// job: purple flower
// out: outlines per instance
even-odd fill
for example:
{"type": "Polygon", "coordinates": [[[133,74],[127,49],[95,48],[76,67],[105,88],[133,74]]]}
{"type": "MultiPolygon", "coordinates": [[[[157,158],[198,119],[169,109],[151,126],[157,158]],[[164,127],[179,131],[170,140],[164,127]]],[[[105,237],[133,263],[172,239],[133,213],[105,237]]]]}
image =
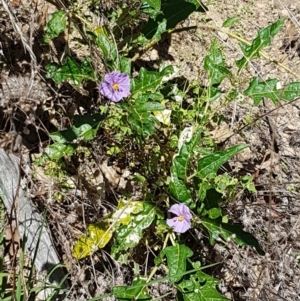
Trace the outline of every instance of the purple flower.
{"type": "Polygon", "coordinates": [[[128,75],[123,73],[120,73],[115,71],[110,73],[109,73],[104,76],[104,79],[100,85],[99,89],[101,94],[113,102],[118,102],[123,98],[129,96],[130,92],[130,79],[128,75]]]}
{"type": "Polygon", "coordinates": [[[176,217],[169,219],[167,219],[167,224],[168,226],[173,228],[175,232],[179,233],[183,233],[187,231],[187,230],[191,228],[191,222],[192,216],[188,207],[183,203],[178,203],[180,204],[176,204],[172,205],[168,211],[176,215],[176,217]]]}

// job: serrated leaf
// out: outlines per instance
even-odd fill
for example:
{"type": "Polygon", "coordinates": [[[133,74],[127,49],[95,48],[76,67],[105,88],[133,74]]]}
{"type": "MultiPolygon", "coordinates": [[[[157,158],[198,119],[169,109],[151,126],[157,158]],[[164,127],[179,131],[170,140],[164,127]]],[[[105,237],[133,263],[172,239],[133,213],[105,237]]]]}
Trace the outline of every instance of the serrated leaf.
{"type": "Polygon", "coordinates": [[[252,97],[255,105],[258,105],[264,96],[265,97],[270,99],[276,104],[277,104],[279,99],[279,95],[280,91],[277,90],[276,86],[279,80],[275,79],[271,79],[264,81],[260,81],[259,77],[255,77],[251,82],[249,86],[244,93],[244,95],[252,97]]]}
{"type": "Polygon", "coordinates": [[[170,282],[175,283],[173,282],[178,282],[182,279],[182,275],[178,276],[176,275],[186,272],[186,271],[187,258],[190,258],[193,254],[192,250],[182,244],[177,244],[174,246],[166,247],[161,253],[162,256],[166,254],[169,271],[168,274],[170,282]]]}
{"type": "Polygon", "coordinates": [[[223,296],[217,291],[216,287],[219,283],[219,280],[215,279],[212,277],[206,274],[201,271],[197,271],[194,275],[190,275],[189,279],[183,281],[176,286],[182,294],[184,301],[221,301],[230,300],[223,296]]]}
{"type": "Polygon", "coordinates": [[[66,15],[64,11],[61,10],[54,13],[48,23],[47,23],[43,39],[44,41],[44,43],[48,44],[51,40],[59,36],[59,34],[65,30],[66,28],[66,15]]]}
{"type": "Polygon", "coordinates": [[[237,154],[243,150],[244,149],[248,147],[247,145],[237,145],[232,147],[231,147],[223,151],[219,151],[212,154],[204,157],[198,160],[198,172],[197,174],[202,180],[210,174],[216,174],[219,168],[224,164],[233,156],[237,154]]]}
{"type": "Polygon", "coordinates": [[[61,65],[54,63],[48,64],[45,68],[47,72],[46,77],[52,79],[57,84],[67,81],[75,86],[79,86],[83,80],[95,80],[94,72],[90,65],[90,59],[86,57],[80,66],[73,58],[67,56],[65,64],[61,65]]]}
{"type": "Polygon", "coordinates": [[[112,292],[116,298],[117,298],[121,300],[151,300],[151,296],[148,294],[146,286],[147,283],[146,280],[139,278],[133,280],[133,282],[131,286],[119,286],[113,287],[112,292]]]}
{"type": "Polygon", "coordinates": [[[276,106],[279,100],[283,100],[290,101],[294,99],[300,95],[300,82],[294,82],[289,84],[283,89],[277,89],[279,83],[277,79],[270,79],[263,81],[256,77],[251,82],[246,90],[245,89],[244,95],[252,97],[255,105],[258,105],[261,101],[263,97],[271,99],[276,106]]]}
{"type": "Polygon", "coordinates": [[[103,248],[110,240],[112,236],[114,230],[108,222],[104,221],[96,224],[92,224],[88,226],[87,233],[86,235],[82,235],[76,243],[74,247],[73,253],[73,257],[77,259],[81,259],[86,257],[92,254],[97,250],[103,248]]]}
{"type": "Polygon", "coordinates": [[[260,247],[258,242],[255,237],[251,234],[242,230],[242,228],[238,225],[231,225],[226,223],[222,223],[221,218],[217,219],[211,219],[203,217],[202,216],[201,221],[204,226],[208,231],[210,238],[211,245],[218,237],[222,237],[225,240],[232,238],[238,245],[243,246],[248,246],[246,245],[254,246],[257,252],[261,255],[265,255],[265,253],[260,247]]]}
{"type": "Polygon", "coordinates": [[[115,257],[120,251],[130,248],[135,247],[139,242],[143,236],[143,230],[151,225],[155,217],[156,213],[156,209],[154,204],[147,202],[143,202],[143,211],[136,215],[132,215],[131,221],[128,225],[119,227],[116,230],[116,234],[115,236],[116,240],[112,248],[112,253],[115,257]]]}
{"type": "Polygon", "coordinates": [[[271,25],[267,27],[264,29],[259,30],[258,33],[257,37],[252,41],[251,45],[246,45],[240,42],[240,46],[243,52],[244,56],[244,57],[236,62],[237,66],[238,66],[239,72],[246,66],[251,59],[259,57],[259,53],[261,49],[265,47],[271,45],[271,40],[279,31],[283,25],[285,20],[281,19],[271,25]]]}
{"type": "Polygon", "coordinates": [[[222,24],[223,29],[224,28],[228,28],[233,26],[235,22],[240,18],[238,17],[232,17],[228,19],[222,24]]]}

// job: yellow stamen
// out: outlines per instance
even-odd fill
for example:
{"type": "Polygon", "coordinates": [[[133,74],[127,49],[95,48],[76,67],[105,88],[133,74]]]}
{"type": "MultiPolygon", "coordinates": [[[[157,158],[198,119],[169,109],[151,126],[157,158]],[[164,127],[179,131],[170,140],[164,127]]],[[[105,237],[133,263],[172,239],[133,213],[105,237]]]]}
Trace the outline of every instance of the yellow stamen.
{"type": "Polygon", "coordinates": [[[183,215],[179,215],[181,216],[178,216],[178,221],[180,221],[180,222],[184,220],[185,219],[183,215]]]}
{"type": "Polygon", "coordinates": [[[119,90],[119,85],[116,83],[115,82],[112,86],[114,90],[119,90]]]}

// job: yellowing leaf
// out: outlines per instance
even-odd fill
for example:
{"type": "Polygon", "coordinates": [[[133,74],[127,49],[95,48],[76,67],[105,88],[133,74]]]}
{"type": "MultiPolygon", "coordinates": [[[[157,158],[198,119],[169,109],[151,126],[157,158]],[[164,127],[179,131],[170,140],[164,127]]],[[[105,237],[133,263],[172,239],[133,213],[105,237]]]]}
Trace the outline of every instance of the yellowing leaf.
{"type": "Polygon", "coordinates": [[[159,121],[164,124],[168,126],[171,124],[171,119],[170,121],[171,113],[172,111],[168,109],[164,109],[163,111],[156,111],[155,110],[154,115],[158,120],[159,121]]]}
{"type": "Polygon", "coordinates": [[[107,222],[100,222],[98,223],[89,225],[87,231],[87,235],[82,235],[77,242],[74,247],[73,253],[73,257],[77,259],[81,259],[86,257],[92,254],[99,249],[103,248],[110,240],[115,229],[107,222]]]}
{"type": "Polygon", "coordinates": [[[114,212],[112,216],[113,220],[123,225],[128,225],[131,221],[131,215],[140,213],[143,209],[143,203],[140,201],[127,201],[123,199],[120,199],[118,205],[118,210],[114,212]]]}
{"type": "Polygon", "coordinates": [[[89,238],[85,235],[82,235],[76,243],[73,250],[73,257],[77,259],[81,259],[86,257],[90,255],[96,250],[97,250],[97,246],[95,245],[93,240],[89,238]]]}

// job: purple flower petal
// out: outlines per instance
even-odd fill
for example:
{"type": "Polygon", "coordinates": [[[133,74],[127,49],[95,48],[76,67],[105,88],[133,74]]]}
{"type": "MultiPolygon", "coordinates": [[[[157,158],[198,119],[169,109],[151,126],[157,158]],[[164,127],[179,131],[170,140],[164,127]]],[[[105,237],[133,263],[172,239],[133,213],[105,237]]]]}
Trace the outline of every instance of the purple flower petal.
{"type": "Polygon", "coordinates": [[[189,222],[192,218],[192,216],[188,207],[183,203],[178,203],[180,204],[176,204],[172,205],[168,211],[178,216],[183,215],[185,219],[189,220],[189,222]]]}
{"type": "Polygon", "coordinates": [[[177,219],[177,217],[173,217],[175,218],[167,219],[167,224],[168,226],[173,228],[177,222],[178,217],[177,219]]]}
{"type": "Polygon", "coordinates": [[[183,233],[187,231],[187,230],[191,228],[191,222],[192,216],[189,209],[185,204],[181,203],[180,204],[176,204],[172,205],[168,211],[176,215],[176,217],[169,219],[167,219],[167,225],[172,228],[175,232],[179,233],[183,233]]]}
{"type": "Polygon", "coordinates": [[[184,233],[191,228],[191,223],[190,223],[185,220],[181,222],[179,222],[175,225],[174,226],[173,228],[175,232],[180,233],[184,233]]]}
{"type": "Polygon", "coordinates": [[[105,75],[103,81],[100,85],[99,90],[100,88],[100,93],[105,97],[114,102],[119,102],[121,99],[130,95],[130,79],[127,74],[121,73],[115,71],[105,75]]]}

